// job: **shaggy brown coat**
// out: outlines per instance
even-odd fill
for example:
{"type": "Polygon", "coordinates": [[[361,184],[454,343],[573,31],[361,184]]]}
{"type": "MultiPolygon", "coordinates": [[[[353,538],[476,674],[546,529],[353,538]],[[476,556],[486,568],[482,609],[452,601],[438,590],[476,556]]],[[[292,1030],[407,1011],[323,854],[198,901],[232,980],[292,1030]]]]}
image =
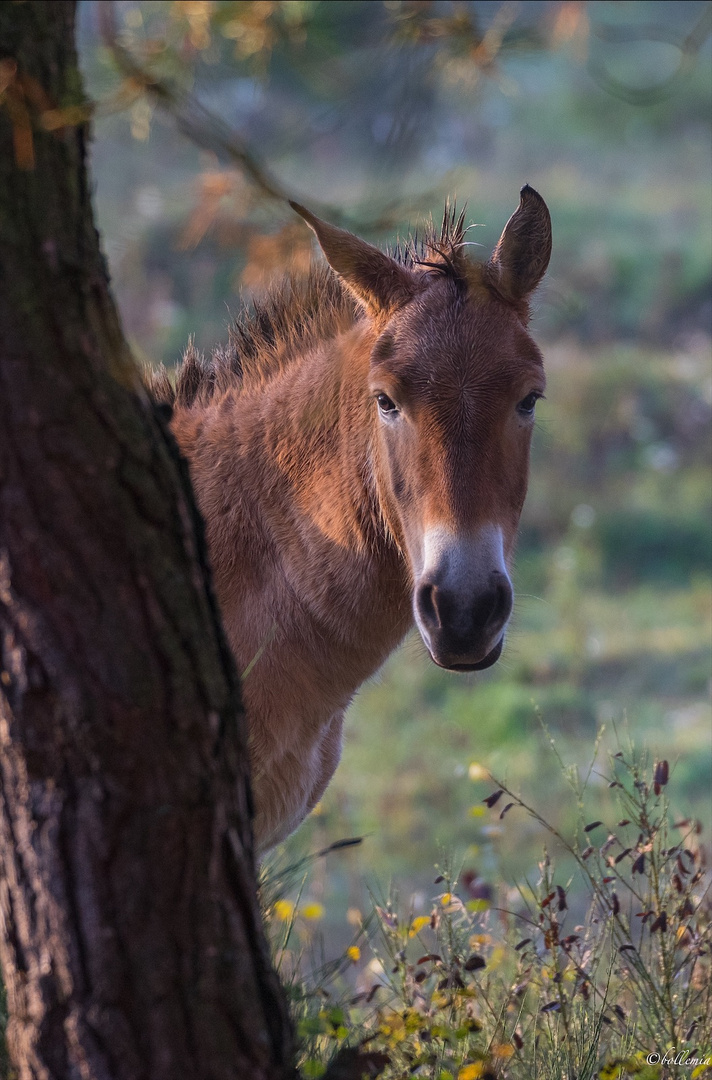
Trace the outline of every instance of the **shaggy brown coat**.
{"type": "Polygon", "coordinates": [[[384,661],[415,621],[435,662],[454,670],[477,670],[497,661],[512,603],[508,569],[526,486],[534,402],[545,390],[541,357],[527,330],[529,297],[545,272],[551,247],[550,217],[542,198],[527,187],[488,264],[474,264],[465,255],[463,219],[446,212],[441,234],[395,258],[295,206],[315,232],[331,268],[318,265],[305,281],[288,281],[235,325],[229,345],[206,360],[189,347],[173,386],[163,370],[152,375],[153,397],[173,406],[172,430],[187,461],[206,528],[216,590],[225,627],[242,676],[249,724],[258,845],[262,851],[288,835],[319,800],[340,759],[344,713],[355,691],[384,661]]]}

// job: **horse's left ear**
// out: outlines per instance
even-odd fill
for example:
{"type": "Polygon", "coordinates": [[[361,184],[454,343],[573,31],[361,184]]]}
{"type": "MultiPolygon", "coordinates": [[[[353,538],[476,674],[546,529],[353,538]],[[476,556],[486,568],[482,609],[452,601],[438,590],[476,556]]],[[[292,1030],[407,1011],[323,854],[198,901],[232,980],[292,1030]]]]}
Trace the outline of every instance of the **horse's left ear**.
{"type": "Polygon", "coordinates": [[[521,189],[519,206],[507,223],[487,266],[490,283],[505,299],[515,303],[527,300],[544,276],[550,259],[552,243],[551,219],[546,204],[540,195],[528,185],[521,189]]]}
{"type": "Polygon", "coordinates": [[[328,262],[344,283],[368,309],[373,316],[391,313],[412,299],[422,287],[417,276],[381,250],[345,230],[332,225],[318,218],[305,208],[294,202],[290,202],[291,206],[306,222],[314,232],[328,262]]]}

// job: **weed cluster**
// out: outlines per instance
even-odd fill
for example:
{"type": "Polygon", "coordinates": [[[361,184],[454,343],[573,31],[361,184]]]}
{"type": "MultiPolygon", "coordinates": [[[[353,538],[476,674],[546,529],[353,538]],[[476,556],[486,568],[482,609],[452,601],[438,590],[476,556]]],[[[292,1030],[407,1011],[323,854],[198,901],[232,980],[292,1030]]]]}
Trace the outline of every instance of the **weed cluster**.
{"type": "Polygon", "coordinates": [[[320,1077],[345,1046],[364,1047],[383,1067],[382,1080],[422,1077],[431,1080],[473,1080],[499,1077],[514,1080],[613,1080],[628,1076],[656,1080],[678,1075],[681,1065],[689,1077],[712,1076],[712,1024],[710,882],[699,821],[672,819],[668,798],[670,771],[667,761],[648,763],[629,750],[612,756],[607,781],[618,802],[617,821],[587,820],[584,803],[585,784],[570,770],[566,775],[580,810],[577,835],[569,840],[544,820],[536,810],[502,783],[484,801],[490,813],[503,820],[516,808],[537,819],[572,870],[564,878],[545,849],[537,883],[519,886],[515,902],[502,903],[478,881],[445,867],[435,880],[436,889],[428,915],[404,911],[395,898],[375,904],[343,958],[311,975],[300,974],[289,946],[300,904],[281,909],[273,892],[266,916],[274,935],[277,963],[292,962],[290,991],[302,1046],[302,1072],[305,1077],[320,1077]]]}

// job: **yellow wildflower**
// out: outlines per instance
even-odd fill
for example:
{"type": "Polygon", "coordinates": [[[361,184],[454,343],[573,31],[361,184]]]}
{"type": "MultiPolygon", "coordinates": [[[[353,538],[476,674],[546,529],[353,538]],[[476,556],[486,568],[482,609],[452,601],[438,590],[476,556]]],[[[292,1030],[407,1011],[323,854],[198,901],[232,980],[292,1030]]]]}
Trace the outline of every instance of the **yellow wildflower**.
{"type": "Polygon", "coordinates": [[[424,927],[430,924],[430,916],[418,916],[413,920],[409,929],[409,936],[412,937],[416,936],[424,927]]]}
{"type": "Polygon", "coordinates": [[[485,1064],[482,1062],[476,1062],[463,1066],[458,1073],[458,1080],[478,1080],[483,1074],[485,1070],[485,1064]]]}
{"type": "Polygon", "coordinates": [[[290,920],[292,918],[294,911],[294,905],[289,901],[282,899],[275,901],[273,909],[275,917],[281,921],[285,922],[290,920]]]}
{"type": "Polygon", "coordinates": [[[303,918],[310,920],[318,920],[322,918],[325,910],[322,904],[316,901],[305,905],[300,912],[303,918]]]}

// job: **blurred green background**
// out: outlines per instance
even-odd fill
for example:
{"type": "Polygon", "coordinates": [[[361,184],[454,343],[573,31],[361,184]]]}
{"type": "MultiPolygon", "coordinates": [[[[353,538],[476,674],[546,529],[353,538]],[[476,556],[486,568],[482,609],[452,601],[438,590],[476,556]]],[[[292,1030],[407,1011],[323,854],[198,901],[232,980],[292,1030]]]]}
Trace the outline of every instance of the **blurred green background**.
{"type": "Polygon", "coordinates": [[[105,4],[81,4],[81,55],[90,93],[98,103],[92,159],[99,222],[124,323],[139,358],[174,365],[190,334],[206,351],[223,339],[242,292],[255,294],[288,265],[304,266],[310,251],[309,233],[287,208],[250,180],[237,158],[303,203],[378,242],[391,242],[454,196],[467,207],[483,257],[489,254],[526,181],[542,192],[552,212],[555,254],[536,303],[533,329],[546,355],[550,387],[538,413],[531,483],[519,544],[516,611],[504,658],[492,671],[463,677],[436,670],[415,635],[359,694],[350,712],[344,758],[322,804],[278,856],[285,861],[345,836],[366,835],[364,844],[316,865],[305,894],[325,908],[324,925],[334,941],[347,938],[346,908],[366,908],[369,882],[384,890],[391,880],[421,908],[430,894],[434,864],[446,852],[491,883],[535,872],[543,837],[532,824],[482,812],[486,769],[504,777],[557,826],[570,829],[575,816],[549,736],[567,765],[586,771],[601,724],[606,730],[589,786],[597,817],[608,804],[604,751],[627,733],[673,766],[672,802],[712,824],[710,407],[712,403],[710,328],[712,309],[710,4],[702,2],[447,2],[258,0],[240,3],[118,3],[112,29],[105,4]],[[147,75],[170,88],[164,107],[146,87],[147,75]],[[117,63],[117,49],[127,49],[137,69],[117,63]]]}

